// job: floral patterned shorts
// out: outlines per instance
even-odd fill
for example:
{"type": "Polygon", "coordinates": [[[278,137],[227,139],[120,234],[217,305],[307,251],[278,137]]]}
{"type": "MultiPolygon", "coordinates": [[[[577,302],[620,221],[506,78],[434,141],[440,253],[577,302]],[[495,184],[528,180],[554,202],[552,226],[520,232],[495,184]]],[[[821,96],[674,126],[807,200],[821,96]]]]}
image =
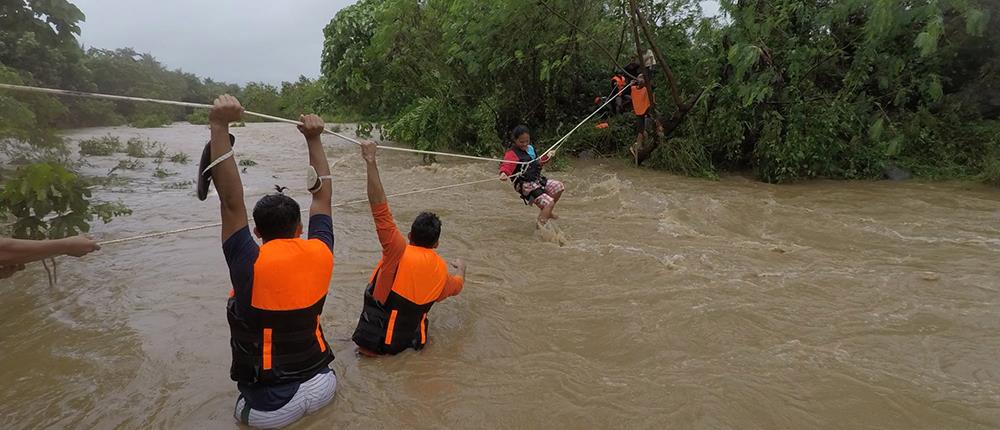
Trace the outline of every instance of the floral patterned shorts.
{"type": "MultiPolygon", "coordinates": [[[[554,203],[554,196],[565,190],[563,183],[559,181],[549,179],[545,187],[545,192],[536,198],[533,203],[542,209],[554,203]]],[[[523,195],[527,195],[542,186],[539,182],[526,182],[521,185],[523,195]]]]}

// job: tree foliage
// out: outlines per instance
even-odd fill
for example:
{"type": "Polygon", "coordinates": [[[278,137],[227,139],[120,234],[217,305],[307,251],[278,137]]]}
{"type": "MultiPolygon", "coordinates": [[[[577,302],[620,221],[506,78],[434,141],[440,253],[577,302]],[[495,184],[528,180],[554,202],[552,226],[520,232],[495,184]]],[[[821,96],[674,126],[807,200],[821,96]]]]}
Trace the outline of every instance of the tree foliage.
{"type": "MultiPolygon", "coordinates": [[[[15,0],[0,2],[0,83],[38,86],[130,96],[208,103],[218,94],[228,93],[249,99],[247,106],[270,114],[294,117],[313,110],[319,95],[318,84],[305,78],[282,86],[283,92],[267,84],[250,84],[246,88],[202,78],[182,71],[169,69],[149,54],[137,52],[131,48],[84,50],[77,41],[84,14],[67,0],[15,0]]],[[[72,171],[72,160],[57,132],[59,128],[129,124],[138,127],[156,127],[193,115],[190,109],[135,103],[63,98],[35,94],[0,92],[0,156],[5,160],[0,167],[0,220],[14,219],[11,234],[26,238],[61,237],[87,231],[95,217],[107,222],[113,217],[129,213],[123,206],[93,201],[85,180],[72,171]]],[[[80,155],[102,154],[115,149],[96,141],[82,143],[80,155]]]]}
{"type": "Polygon", "coordinates": [[[95,217],[108,224],[113,217],[130,214],[129,210],[120,204],[112,203],[95,203],[90,200],[91,195],[86,182],[62,165],[54,163],[37,163],[20,168],[11,178],[5,178],[4,186],[0,192],[0,211],[6,211],[17,219],[11,228],[15,237],[31,239],[61,238],[88,232],[95,217]]]}
{"type": "MultiPolygon", "coordinates": [[[[689,174],[711,176],[726,170],[752,170],[760,178],[774,183],[814,177],[874,178],[890,163],[909,168],[924,176],[965,176],[979,173],[994,146],[1000,103],[1000,3],[971,0],[723,0],[719,17],[703,17],[698,0],[646,1],[637,2],[654,40],[676,78],[682,100],[697,100],[684,122],[669,124],[670,134],[652,158],[655,166],[689,174]]],[[[508,129],[525,122],[543,138],[557,136],[591,110],[593,97],[607,95],[609,75],[636,57],[636,32],[627,26],[627,1],[517,0],[503,2],[363,0],[337,14],[325,30],[322,86],[325,105],[384,121],[392,137],[420,148],[449,149],[475,153],[499,153],[508,129]]],[[[673,101],[663,72],[654,75],[656,102],[664,120],[683,107],[673,101]]],[[[608,150],[607,138],[601,133],[585,133],[569,145],[608,150]]],[[[622,153],[635,135],[618,129],[610,151],[622,153]]],[[[628,121],[612,121],[613,127],[629,127],[628,121]]]]}
{"type": "MultiPolygon", "coordinates": [[[[593,102],[593,93],[605,91],[603,68],[592,45],[587,45],[583,35],[530,0],[515,0],[506,2],[366,0],[340,11],[327,27],[323,64],[323,86],[329,107],[344,106],[368,116],[387,120],[389,134],[422,148],[453,149],[478,153],[499,152],[506,130],[521,122],[535,125],[567,123],[593,102]]],[[[563,0],[556,2],[573,11],[573,20],[604,22],[609,2],[563,0]]]]}

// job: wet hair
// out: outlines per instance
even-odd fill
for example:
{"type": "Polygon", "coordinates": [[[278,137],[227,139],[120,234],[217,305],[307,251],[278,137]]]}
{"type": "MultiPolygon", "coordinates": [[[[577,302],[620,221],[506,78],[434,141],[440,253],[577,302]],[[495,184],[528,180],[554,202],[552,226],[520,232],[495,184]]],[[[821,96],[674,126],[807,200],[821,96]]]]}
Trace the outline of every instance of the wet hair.
{"type": "Polygon", "coordinates": [[[253,218],[261,238],[265,242],[275,239],[290,239],[296,237],[297,230],[301,222],[301,214],[299,205],[295,200],[283,194],[270,194],[260,199],[256,204],[253,211],[253,218]]]}
{"type": "Polygon", "coordinates": [[[518,138],[523,135],[530,133],[528,127],[524,125],[517,125],[513,130],[511,134],[511,141],[508,147],[514,147],[518,138]]]}
{"type": "Polygon", "coordinates": [[[441,222],[439,218],[436,214],[428,212],[422,212],[416,218],[411,226],[410,235],[410,240],[412,245],[425,248],[433,248],[435,244],[439,241],[441,230],[441,222]]]}

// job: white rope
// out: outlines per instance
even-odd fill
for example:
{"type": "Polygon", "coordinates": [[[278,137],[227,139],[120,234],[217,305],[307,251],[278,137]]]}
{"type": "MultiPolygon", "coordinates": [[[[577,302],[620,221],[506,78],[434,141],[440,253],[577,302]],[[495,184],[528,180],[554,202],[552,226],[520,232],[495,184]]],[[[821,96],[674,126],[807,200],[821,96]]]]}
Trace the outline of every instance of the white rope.
{"type": "MultiPolygon", "coordinates": [[[[100,246],[112,245],[173,235],[194,231],[218,227],[222,226],[221,222],[173,230],[146,234],[124,238],[99,242],[100,246]]],[[[483,183],[498,180],[494,178],[449,185],[394,194],[386,196],[388,198],[400,197],[427,192],[444,190],[454,188],[483,183]]],[[[331,208],[343,207],[368,202],[367,198],[339,203],[331,206],[331,208]]],[[[308,212],[309,208],[301,211],[303,213],[308,212]]],[[[248,219],[248,223],[253,221],[248,219]]]]}
{"type": "MultiPolygon", "coordinates": [[[[207,104],[163,100],[147,98],[112,95],[66,90],[7,84],[0,84],[0,89],[89,98],[94,98],[123,101],[144,102],[185,107],[210,109],[214,106],[207,104]]],[[[380,145],[380,147],[388,150],[438,156],[468,159],[474,160],[525,165],[535,161],[542,156],[530,161],[522,162],[508,161],[492,158],[442,152],[413,149],[380,145]]],[[[245,110],[245,114],[275,121],[298,125],[303,125],[300,121],[292,120],[245,110]]],[[[324,132],[361,146],[361,141],[325,128],[324,132]]],[[[589,120],[625,90],[623,89],[583,121],[589,120]]],[[[553,151],[559,144],[542,154],[553,151]]],[[[560,142],[564,141],[570,135],[566,135],[560,142]]],[[[582,121],[571,133],[582,125],[582,121]]]]}
{"type": "Polygon", "coordinates": [[[635,83],[633,80],[629,85],[627,85],[612,97],[611,97],[600,107],[579,123],[551,147],[543,153],[543,156],[557,150],[559,146],[565,143],[571,135],[585,123],[587,122],[596,115],[618,97],[627,89],[630,89],[631,85],[635,83]]]}
{"type": "MultiPolygon", "coordinates": [[[[636,81],[627,85],[579,123],[542,154],[530,161],[511,161],[482,157],[433,151],[428,151],[378,145],[382,148],[395,151],[496,162],[504,164],[526,165],[534,162],[549,154],[553,153],[568,140],[570,136],[584,124],[596,115],[618,97],[636,81]]],[[[5,84],[0,83],[0,89],[12,90],[90,98],[95,98],[124,101],[146,102],[186,107],[211,109],[213,105],[185,102],[171,101],[147,98],[121,96],[64,90],[5,84]]],[[[203,225],[100,242],[101,246],[111,245],[178,234],[222,226],[221,222],[203,225]]],[[[476,181],[418,190],[391,195],[386,197],[399,197],[466,186],[498,180],[491,178],[476,181]]],[[[302,125],[301,122],[249,111],[243,111],[249,115],[280,122],[302,125]]],[[[324,128],[324,132],[331,134],[361,146],[361,142],[355,139],[324,128]]],[[[356,200],[330,206],[334,208],[366,202],[368,200],[356,200]]],[[[207,170],[232,155],[232,151],[216,160],[207,170]]],[[[516,178],[520,174],[514,174],[507,179],[516,178]]],[[[342,160],[334,162],[334,166],[342,160]]]]}

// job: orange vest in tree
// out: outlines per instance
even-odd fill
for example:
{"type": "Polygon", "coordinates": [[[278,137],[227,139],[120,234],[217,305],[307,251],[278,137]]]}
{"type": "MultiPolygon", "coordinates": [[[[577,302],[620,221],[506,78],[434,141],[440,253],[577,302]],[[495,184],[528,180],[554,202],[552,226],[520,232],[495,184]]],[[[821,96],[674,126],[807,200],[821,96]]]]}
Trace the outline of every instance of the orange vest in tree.
{"type": "Polygon", "coordinates": [[[631,88],[631,92],[633,108],[636,115],[641,116],[646,114],[650,106],[650,102],[648,94],[648,87],[640,87],[634,84],[631,88]]]}
{"type": "Polygon", "coordinates": [[[624,89],[626,82],[625,78],[620,75],[616,75],[612,77],[612,81],[613,81],[617,89],[617,91],[620,91],[624,89]]]}

